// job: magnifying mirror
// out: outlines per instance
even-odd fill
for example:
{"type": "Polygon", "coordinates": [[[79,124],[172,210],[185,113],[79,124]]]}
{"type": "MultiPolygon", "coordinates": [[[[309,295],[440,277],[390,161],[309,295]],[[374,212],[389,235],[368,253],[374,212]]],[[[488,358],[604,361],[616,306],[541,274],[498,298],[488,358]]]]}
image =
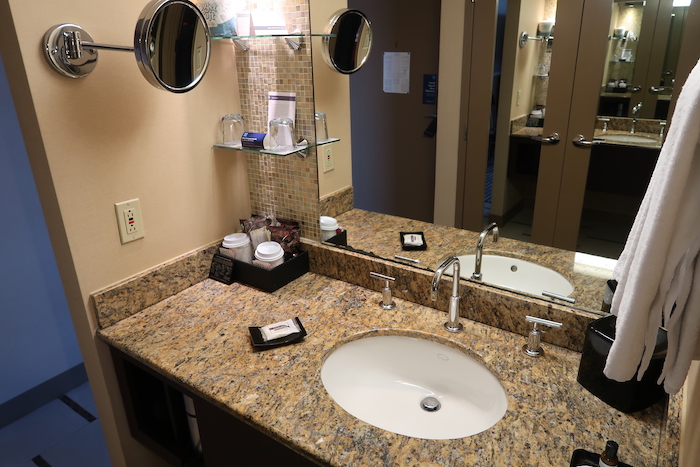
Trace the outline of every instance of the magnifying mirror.
{"type": "Polygon", "coordinates": [[[371,24],[367,17],[359,10],[349,9],[342,9],[334,13],[325,29],[324,33],[330,37],[323,37],[323,55],[326,62],[330,67],[344,74],[350,74],[359,70],[365,63],[370,53],[372,42],[372,35],[371,24]]]}
{"type": "Polygon", "coordinates": [[[208,27],[200,10],[192,3],[186,0],[153,0],[143,9],[136,25],[134,37],[134,47],[120,46],[95,43],[90,35],[79,26],[72,24],[60,24],[48,30],[44,37],[45,55],[50,65],[62,75],[73,78],[82,78],[91,73],[96,65],[99,49],[134,52],[140,69],[147,81],[158,88],[177,93],[186,92],[192,89],[200,82],[208,67],[210,52],[210,36],[208,27]]]}

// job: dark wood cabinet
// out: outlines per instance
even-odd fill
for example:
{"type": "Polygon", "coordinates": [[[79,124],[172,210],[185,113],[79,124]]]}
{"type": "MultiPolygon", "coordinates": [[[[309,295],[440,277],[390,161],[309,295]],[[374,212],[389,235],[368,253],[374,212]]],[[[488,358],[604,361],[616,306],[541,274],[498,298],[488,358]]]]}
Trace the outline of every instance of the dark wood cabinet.
{"type": "Polygon", "coordinates": [[[118,350],[111,348],[112,356],[131,434],[134,438],[159,455],[170,464],[176,466],[203,466],[210,467],[227,466],[264,466],[281,465],[295,467],[302,467],[318,465],[298,453],[182,386],[166,378],[155,371],[118,350]],[[195,447],[189,425],[183,395],[193,398],[201,446],[201,452],[195,447]]]}

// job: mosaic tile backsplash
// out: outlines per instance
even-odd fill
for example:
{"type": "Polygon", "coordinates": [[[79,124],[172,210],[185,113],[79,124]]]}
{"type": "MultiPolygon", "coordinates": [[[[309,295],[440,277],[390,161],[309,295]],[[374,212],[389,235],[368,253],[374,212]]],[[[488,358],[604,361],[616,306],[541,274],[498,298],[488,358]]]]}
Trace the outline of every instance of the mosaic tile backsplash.
{"type": "MultiPolygon", "coordinates": [[[[248,41],[249,51],[236,50],[236,58],[242,114],[248,123],[250,131],[267,133],[268,95],[270,91],[294,92],[296,96],[296,109],[295,130],[297,138],[303,137],[310,141],[315,141],[313,78],[310,38],[303,37],[300,50],[292,50],[283,38],[255,38],[248,41]]],[[[316,149],[307,150],[307,158],[295,154],[284,157],[251,153],[247,155],[251,203],[253,214],[268,215],[300,221],[303,237],[320,240],[319,215],[319,197],[316,149]]],[[[309,5],[307,0],[269,0],[246,3],[249,10],[283,11],[289,32],[298,29],[305,34],[310,34],[309,5]]]]}

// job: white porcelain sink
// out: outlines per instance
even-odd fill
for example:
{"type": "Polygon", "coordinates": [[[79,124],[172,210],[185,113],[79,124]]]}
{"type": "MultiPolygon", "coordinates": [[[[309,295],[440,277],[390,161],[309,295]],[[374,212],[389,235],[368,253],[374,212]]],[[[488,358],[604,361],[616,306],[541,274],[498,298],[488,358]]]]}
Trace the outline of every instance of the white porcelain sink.
{"type": "Polygon", "coordinates": [[[490,371],[470,356],[446,345],[416,337],[381,335],[363,338],[346,343],[331,353],[323,365],[321,373],[323,383],[328,393],[341,407],[354,416],[372,425],[398,434],[425,439],[455,439],[474,435],[490,428],[504,416],[507,408],[507,397],[502,385],[490,371]],[[429,410],[440,404],[437,410],[429,410]]]}
{"type": "MultiPolygon", "coordinates": [[[[494,285],[534,295],[541,295],[545,291],[564,296],[568,296],[574,291],[574,287],[564,276],[553,270],[524,260],[496,255],[483,255],[481,272],[483,282],[494,285]]],[[[475,255],[458,256],[461,268],[460,272],[461,278],[471,278],[475,265],[475,255]]]]}
{"type": "Polygon", "coordinates": [[[644,143],[648,144],[653,143],[658,143],[657,139],[642,136],[630,134],[626,135],[625,134],[621,135],[603,135],[599,136],[605,141],[608,141],[626,143],[644,143]]]}

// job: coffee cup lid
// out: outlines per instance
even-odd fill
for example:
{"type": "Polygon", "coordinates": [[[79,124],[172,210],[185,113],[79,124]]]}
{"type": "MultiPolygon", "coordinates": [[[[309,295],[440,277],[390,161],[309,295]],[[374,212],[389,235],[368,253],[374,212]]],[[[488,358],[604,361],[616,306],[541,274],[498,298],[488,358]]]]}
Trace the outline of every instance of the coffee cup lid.
{"type": "Polygon", "coordinates": [[[244,233],[237,233],[226,236],[223,241],[222,246],[226,248],[234,248],[244,246],[250,242],[248,235],[244,233]]]}
{"type": "Polygon", "coordinates": [[[259,244],[255,252],[255,258],[262,261],[274,261],[283,257],[284,252],[281,246],[277,242],[271,241],[263,242],[259,244]]]}
{"type": "Polygon", "coordinates": [[[334,230],[338,229],[338,223],[336,219],[332,217],[326,216],[320,216],[320,226],[321,230],[334,230]]]}

